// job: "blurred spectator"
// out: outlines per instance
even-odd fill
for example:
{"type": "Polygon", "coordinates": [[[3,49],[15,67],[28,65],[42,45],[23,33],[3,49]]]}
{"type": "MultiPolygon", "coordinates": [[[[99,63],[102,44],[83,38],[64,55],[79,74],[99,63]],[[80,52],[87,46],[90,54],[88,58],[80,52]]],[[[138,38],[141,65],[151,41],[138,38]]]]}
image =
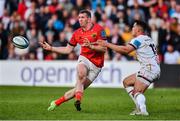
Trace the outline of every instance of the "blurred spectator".
{"type": "Polygon", "coordinates": [[[0,22],[0,59],[7,59],[8,57],[8,34],[6,30],[4,30],[4,27],[2,22],[0,22]]]}
{"type": "Polygon", "coordinates": [[[131,29],[129,25],[126,24],[123,31],[120,33],[122,38],[125,42],[126,43],[128,43],[133,37],[131,33],[131,29]]]}
{"type": "Polygon", "coordinates": [[[171,27],[171,25],[170,21],[165,21],[167,22],[162,23],[161,28],[159,30],[159,36],[158,34],[159,38],[159,41],[158,39],[159,43],[159,47],[160,51],[158,51],[162,54],[163,54],[167,51],[166,50],[168,44],[173,44],[174,46],[174,39],[173,41],[175,33],[172,31],[170,25],[171,27]]]}
{"type": "Polygon", "coordinates": [[[45,34],[45,33],[48,29],[49,26],[51,30],[52,28],[53,30],[52,26],[48,25],[49,18],[51,18],[51,13],[50,15],[49,9],[46,5],[46,8],[45,6],[41,6],[40,8],[39,19],[39,27],[40,27],[43,34],[45,34]]]}
{"type": "Polygon", "coordinates": [[[45,33],[43,34],[47,35],[48,32],[55,33],[55,30],[53,24],[53,20],[51,19],[49,19],[45,28],[45,33]]]}
{"type": "Polygon", "coordinates": [[[8,59],[11,60],[18,59],[17,57],[16,59],[15,51],[14,47],[12,43],[9,44],[8,53],[8,59]]]}
{"type": "Polygon", "coordinates": [[[49,30],[46,34],[47,42],[50,44],[52,44],[54,40],[54,32],[50,31],[49,30]]]}
{"type": "Polygon", "coordinates": [[[75,52],[74,51],[69,54],[68,55],[68,60],[77,60],[78,57],[77,56],[75,52]]]}
{"type": "Polygon", "coordinates": [[[27,59],[26,55],[27,56],[28,56],[29,48],[24,49],[20,49],[15,47],[14,51],[15,57],[16,59],[23,60],[27,59]]]}
{"type": "Polygon", "coordinates": [[[154,12],[158,14],[157,15],[160,17],[163,17],[164,14],[168,13],[168,8],[164,1],[165,0],[156,0],[159,2],[157,4],[154,8],[154,12]]]}
{"type": "Polygon", "coordinates": [[[59,18],[62,22],[64,26],[65,26],[65,25],[69,18],[69,13],[65,8],[62,12],[62,14],[60,18],[58,15],[58,20],[59,18]]]}
{"type": "Polygon", "coordinates": [[[178,20],[179,25],[180,23],[180,4],[177,4],[176,6],[175,13],[174,11],[171,15],[171,17],[179,19],[178,20]]]}
{"type": "MultiPolygon", "coordinates": [[[[10,31],[14,28],[15,24],[15,22],[18,22],[18,25],[20,21],[21,19],[21,17],[16,13],[18,12],[14,12],[11,16],[10,18],[10,22],[8,23],[7,30],[10,31]]],[[[23,22],[25,21],[21,21],[22,22],[23,22]]],[[[10,33],[12,33],[11,31],[10,33]]]]}
{"type": "Polygon", "coordinates": [[[78,11],[75,9],[74,8],[71,12],[71,13],[69,20],[70,27],[71,25],[74,31],[75,30],[80,27],[79,23],[78,22],[78,11]]]}
{"type": "Polygon", "coordinates": [[[100,23],[104,28],[106,33],[107,34],[105,35],[109,37],[113,28],[113,24],[111,20],[109,19],[108,18],[106,14],[107,13],[102,13],[101,19],[102,19],[101,23],[100,23]]]}
{"type": "Polygon", "coordinates": [[[27,8],[25,2],[25,0],[22,0],[18,5],[18,11],[17,9],[18,15],[19,13],[21,17],[24,21],[24,17],[26,16],[24,16],[27,8]]]}
{"type": "Polygon", "coordinates": [[[151,24],[150,26],[151,30],[150,35],[155,42],[155,45],[158,46],[158,34],[159,36],[158,30],[155,24],[151,24]]]}
{"type": "Polygon", "coordinates": [[[104,8],[105,14],[108,16],[106,17],[110,17],[111,13],[112,13],[113,5],[111,0],[107,0],[106,3],[105,10],[104,8]]]}
{"type": "Polygon", "coordinates": [[[114,4],[117,5],[117,9],[120,11],[125,11],[127,7],[127,4],[125,0],[117,0],[117,3],[114,4]]]}
{"type": "Polygon", "coordinates": [[[96,11],[98,6],[103,10],[104,10],[105,6],[105,2],[107,1],[104,0],[92,0],[91,6],[92,4],[92,10],[95,11],[96,11]]]}
{"type": "Polygon", "coordinates": [[[114,5],[112,8],[112,10],[110,16],[111,17],[109,17],[114,24],[117,23],[118,23],[119,19],[118,21],[117,14],[117,9],[114,5]]]}
{"type": "Polygon", "coordinates": [[[34,28],[27,30],[27,33],[26,34],[28,39],[30,43],[29,47],[31,48],[29,49],[37,49],[38,45],[38,39],[41,34],[40,31],[34,28]]]}
{"type": "Polygon", "coordinates": [[[36,53],[36,51],[34,50],[30,50],[28,55],[27,55],[26,59],[33,60],[37,60],[36,53]]]}
{"type": "Polygon", "coordinates": [[[129,8],[130,7],[133,7],[135,3],[136,4],[142,5],[143,4],[143,0],[128,0],[127,4],[129,8]]]}
{"type": "MultiPolygon", "coordinates": [[[[38,60],[43,60],[46,53],[46,51],[45,53],[41,47],[39,47],[39,43],[36,51],[36,55],[38,60]]],[[[44,35],[40,35],[38,38],[38,40],[44,42],[42,41],[46,41],[46,39],[44,35]]]]}
{"type": "Polygon", "coordinates": [[[167,52],[165,52],[164,61],[165,64],[177,64],[178,63],[178,59],[180,59],[180,53],[177,51],[175,51],[173,46],[169,44],[167,47],[167,52]]]}
{"type": "MultiPolygon", "coordinates": [[[[14,13],[13,12],[17,10],[18,6],[19,0],[5,0],[6,1],[5,4],[5,8],[8,9],[10,15],[14,13]]],[[[0,0],[0,1],[4,1],[4,0],[0,0]]]]}
{"type": "Polygon", "coordinates": [[[119,10],[117,13],[117,17],[118,21],[117,23],[118,23],[121,31],[124,30],[125,26],[125,24],[128,24],[128,21],[124,11],[119,10]]]}
{"type": "Polygon", "coordinates": [[[71,28],[69,24],[66,24],[64,31],[65,33],[66,39],[69,41],[72,35],[73,31],[72,26],[71,28]]]}
{"type": "MultiPolygon", "coordinates": [[[[69,43],[68,42],[66,39],[65,33],[63,32],[59,32],[58,40],[55,41],[51,44],[56,47],[61,46],[65,46],[69,43]]],[[[68,55],[63,54],[59,54],[58,57],[58,59],[60,59],[64,60],[68,58],[68,55]]]]}
{"type": "Polygon", "coordinates": [[[175,13],[176,9],[176,4],[177,4],[176,0],[170,0],[170,7],[169,12],[168,12],[170,17],[173,17],[171,16],[175,13]]]}
{"type": "Polygon", "coordinates": [[[58,19],[58,18],[57,14],[53,14],[51,20],[52,18],[53,24],[53,28],[54,28],[56,33],[58,33],[58,32],[63,30],[64,29],[64,25],[62,21],[58,19]]]}
{"type": "Polygon", "coordinates": [[[37,8],[39,8],[43,6],[44,6],[48,5],[46,4],[46,0],[37,0],[37,8]]]}
{"type": "Polygon", "coordinates": [[[57,60],[58,54],[54,52],[47,52],[47,56],[46,54],[44,59],[48,61],[51,60],[57,60]]]}
{"type": "MultiPolygon", "coordinates": [[[[124,45],[124,41],[121,36],[119,32],[120,32],[118,24],[115,24],[113,28],[115,29],[112,30],[112,34],[108,39],[109,42],[117,45],[124,45]]],[[[113,58],[116,53],[110,49],[108,49],[109,57],[110,55],[110,60],[113,59],[113,58]]]]}
{"type": "Polygon", "coordinates": [[[177,32],[175,37],[174,40],[176,43],[176,47],[175,45],[176,51],[177,49],[180,53],[180,24],[178,24],[177,32]]]}
{"type": "Polygon", "coordinates": [[[70,13],[73,7],[73,5],[70,1],[69,3],[69,0],[63,0],[62,4],[63,8],[66,8],[67,12],[70,13]]]}
{"type": "Polygon", "coordinates": [[[36,51],[36,56],[38,60],[43,60],[44,58],[43,50],[40,46],[36,51]]]}
{"type": "Polygon", "coordinates": [[[22,28],[20,25],[20,22],[18,21],[14,21],[14,22],[12,26],[11,32],[12,36],[16,36],[19,35],[20,32],[22,28]]]}
{"type": "Polygon", "coordinates": [[[102,20],[101,17],[101,13],[102,15],[103,11],[99,5],[98,7],[97,5],[96,10],[94,13],[95,18],[95,22],[98,22],[102,20]]]}
{"type": "Polygon", "coordinates": [[[4,9],[2,17],[2,22],[4,26],[4,29],[7,30],[8,29],[8,25],[10,22],[10,17],[8,12],[7,9],[4,9]]]}
{"type": "Polygon", "coordinates": [[[131,8],[129,12],[129,16],[128,20],[130,25],[132,25],[132,22],[133,24],[135,20],[140,20],[145,21],[145,15],[143,10],[141,9],[137,0],[134,0],[133,4],[133,8],[131,8]]]}
{"type": "Polygon", "coordinates": [[[162,18],[161,20],[158,16],[157,18],[157,13],[153,12],[155,11],[150,11],[150,18],[148,22],[149,27],[150,26],[154,24],[158,29],[160,27],[162,23],[162,18]]]}
{"type": "Polygon", "coordinates": [[[38,13],[38,9],[36,8],[36,4],[37,5],[35,1],[32,1],[31,4],[32,5],[28,8],[26,10],[24,14],[24,19],[27,20],[28,19],[30,15],[37,13],[38,13]]]}
{"type": "Polygon", "coordinates": [[[5,1],[7,0],[0,0],[0,19],[3,15],[3,13],[5,6],[5,1]]]}
{"type": "Polygon", "coordinates": [[[51,4],[49,6],[49,10],[51,14],[54,14],[59,6],[58,5],[58,0],[52,0],[51,4]]]}

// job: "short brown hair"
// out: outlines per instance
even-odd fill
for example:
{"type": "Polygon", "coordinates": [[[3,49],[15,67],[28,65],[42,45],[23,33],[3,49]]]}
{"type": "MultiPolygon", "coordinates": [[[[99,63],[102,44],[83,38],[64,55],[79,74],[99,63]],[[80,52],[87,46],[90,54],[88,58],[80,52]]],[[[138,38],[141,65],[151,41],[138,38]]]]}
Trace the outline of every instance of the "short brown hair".
{"type": "Polygon", "coordinates": [[[81,13],[85,13],[90,19],[91,17],[91,12],[88,10],[82,10],[78,13],[80,14],[81,13]]]}

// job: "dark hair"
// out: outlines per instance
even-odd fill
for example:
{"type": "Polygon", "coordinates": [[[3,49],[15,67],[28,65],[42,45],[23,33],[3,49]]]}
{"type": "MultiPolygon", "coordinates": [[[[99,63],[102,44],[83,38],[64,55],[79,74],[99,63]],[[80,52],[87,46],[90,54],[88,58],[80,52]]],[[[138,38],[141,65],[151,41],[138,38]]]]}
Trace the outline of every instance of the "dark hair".
{"type": "Polygon", "coordinates": [[[149,28],[148,27],[146,23],[142,21],[136,20],[134,23],[134,25],[137,25],[141,27],[143,31],[145,31],[149,28]]]}
{"type": "Polygon", "coordinates": [[[81,13],[85,13],[90,19],[91,17],[91,12],[88,10],[82,10],[78,13],[80,14],[81,13]]]}

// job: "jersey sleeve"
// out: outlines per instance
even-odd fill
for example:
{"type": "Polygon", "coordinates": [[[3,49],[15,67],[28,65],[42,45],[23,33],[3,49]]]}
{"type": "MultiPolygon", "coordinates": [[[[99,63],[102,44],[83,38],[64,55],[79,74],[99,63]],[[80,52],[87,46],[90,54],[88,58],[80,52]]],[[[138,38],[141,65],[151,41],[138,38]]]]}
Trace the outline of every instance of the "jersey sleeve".
{"type": "Polygon", "coordinates": [[[75,39],[75,34],[74,32],[68,44],[72,46],[76,46],[77,44],[76,37],[75,39]]]}
{"type": "Polygon", "coordinates": [[[136,49],[140,48],[140,47],[142,43],[141,43],[137,38],[133,39],[128,43],[136,49]]]}
{"type": "Polygon", "coordinates": [[[98,35],[97,39],[103,40],[107,40],[106,33],[104,29],[102,28],[98,31],[98,35]]]}

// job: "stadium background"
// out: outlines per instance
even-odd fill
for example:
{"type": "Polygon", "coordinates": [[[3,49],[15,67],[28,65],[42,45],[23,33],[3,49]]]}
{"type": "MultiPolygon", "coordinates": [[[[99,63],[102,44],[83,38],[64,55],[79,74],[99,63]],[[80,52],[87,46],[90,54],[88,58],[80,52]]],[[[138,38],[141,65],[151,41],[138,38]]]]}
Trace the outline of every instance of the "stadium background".
{"type": "MultiPolygon", "coordinates": [[[[178,0],[0,0],[0,86],[0,105],[0,119],[86,119],[180,119],[179,115],[173,112],[180,112],[178,97],[180,89],[164,88],[156,88],[147,92],[147,96],[152,117],[148,118],[132,118],[127,115],[132,107],[132,103],[129,98],[122,89],[113,89],[110,87],[122,87],[122,79],[129,74],[136,71],[138,67],[134,54],[126,55],[122,55],[109,50],[105,54],[106,61],[104,71],[105,72],[99,80],[95,82],[94,86],[103,87],[109,87],[108,89],[100,88],[87,89],[87,95],[84,100],[84,108],[91,104],[88,97],[93,97],[92,101],[95,106],[90,109],[85,108],[85,112],[79,114],[71,110],[72,102],[69,103],[62,109],[70,111],[71,116],[59,109],[56,113],[48,115],[46,111],[47,104],[53,99],[61,95],[67,90],[66,86],[71,87],[76,81],[72,78],[68,83],[69,75],[59,77],[59,69],[66,69],[73,72],[79,53],[79,45],[73,52],[68,55],[63,55],[42,50],[38,43],[39,40],[44,40],[54,46],[66,46],[74,30],[80,27],[77,19],[78,11],[82,9],[88,9],[92,11],[93,15],[92,19],[104,27],[109,42],[119,45],[127,44],[132,37],[131,32],[131,26],[134,20],[141,20],[146,21],[149,26],[148,34],[153,38],[156,43],[161,64],[162,72],[160,80],[155,83],[155,87],[180,87],[180,60],[180,4],[178,0]],[[26,49],[18,49],[13,46],[11,40],[15,35],[21,35],[26,37],[30,42],[30,46],[26,49]],[[101,110],[106,110],[112,108],[110,115],[101,110]],[[56,86],[58,87],[35,87],[33,86],[56,86]],[[107,97],[114,100],[103,101],[107,97]],[[40,113],[34,114],[36,108],[40,113]],[[40,103],[42,103],[41,107],[35,107],[40,103]],[[102,92],[112,92],[105,95],[102,92]],[[153,108],[158,105],[157,111],[153,108]],[[93,115],[93,110],[98,115],[93,115]],[[97,95],[99,91],[103,95],[97,95]],[[154,101],[157,99],[163,103],[154,101]],[[60,117],[58,113],[64,113],[60,117]],[[100,97],[101,105],[99,103],[99,96],[100,97]],[[172,103],[178,106],[171,106],[172,103]],[[23,77],[22,72],[26,73],[23,77]],[[14,107],[15,104],[20,107],[14,107]],[[57,80],[62,77],[61,81],[57,80]],[[25,86],[31,86],[33,87],[23,87],[25,86]],[[41,102],[39,98],[43,98],[41,102]],[[100,109],[96,109],[99,105],[100,109]],[[55,83],[55,78],[58,78],[55,83]],[[5,85],[11,85],[10,87],[5,85]],[[27,99],[29,96],[31,99],[27,99]],[[32,106],[26,106],[30,104],[32,106]],[[159,114],[156,112],[162,112],[159,114]]],[[[66,72],[65,70],[61,75],[66,72]]]]}

